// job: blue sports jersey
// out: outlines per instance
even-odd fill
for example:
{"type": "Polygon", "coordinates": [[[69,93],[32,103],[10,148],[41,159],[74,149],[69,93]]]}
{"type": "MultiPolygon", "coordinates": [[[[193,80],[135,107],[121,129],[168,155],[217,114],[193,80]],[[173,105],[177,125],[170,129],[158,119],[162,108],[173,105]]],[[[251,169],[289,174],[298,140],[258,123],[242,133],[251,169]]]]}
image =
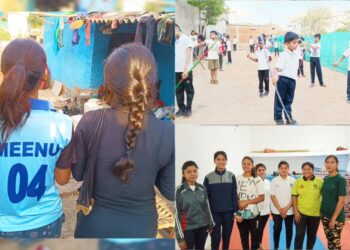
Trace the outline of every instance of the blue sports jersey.
{"type": "Polygon", "coordinates": [[[68,116],[55,112],[52,106],[49,102],[35,99],[31,99],[31,113],[24,126],[13,133],[0,152],[0,231],[9,232],[29,230],[41,227],[49,224],[55,221],[63,214],[62,203],[59,196],[59,192],[55,184],[54,173],[57,161],[63,149],[67,146],[71,139],[72,135],[72,121],[68,116]]]}

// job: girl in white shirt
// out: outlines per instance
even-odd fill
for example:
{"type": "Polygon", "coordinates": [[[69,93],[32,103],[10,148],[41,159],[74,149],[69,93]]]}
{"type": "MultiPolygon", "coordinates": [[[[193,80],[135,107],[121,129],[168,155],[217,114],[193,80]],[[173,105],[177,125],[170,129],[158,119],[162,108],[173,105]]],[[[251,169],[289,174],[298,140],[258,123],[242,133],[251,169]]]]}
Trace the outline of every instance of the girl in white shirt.
{"type": "Polygon", "coordinates": [[[239,203],[239,210],[236,217],[237,225],[240,233],[241,243],[243,249],[259,249],[260,244],[258,234],[258,227],[259,213],[260,215],[258,204],[264,200],[264,186],[263,182],[260,177],[255,177],[254,170],[254,163],[252,158],[245,156],[242,160],[242,164],[243,174],[236,177],[237,186],[237,191],[239,203]],[[249,236],[250,234],[251,241],[250,248],[249,245],[249,236]]]}
{"type": "Polygon", "coordinates": [[[255,174],[261,178],[263,182],[264,186],[264,201],[258,204],[259,206],[260,213],[258,227],[258,233],[260,245],[260,250],[263,250],[262,241],[264,229],[268,220],[270,216],[270,182],[266,177],[266,167],[264,164],[260,163],[255,166],[255,174]]]}

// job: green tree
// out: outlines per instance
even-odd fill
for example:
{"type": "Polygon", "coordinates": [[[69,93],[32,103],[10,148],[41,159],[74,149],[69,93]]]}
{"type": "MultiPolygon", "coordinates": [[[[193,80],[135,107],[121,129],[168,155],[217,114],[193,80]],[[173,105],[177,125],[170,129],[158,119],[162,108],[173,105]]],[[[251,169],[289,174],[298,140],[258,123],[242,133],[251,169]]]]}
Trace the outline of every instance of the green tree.
{"type": "Polygon", "coordinates": [[[330,28],[331,24],[331,19],[332,15],[331,11],[327,8],[316,8],[314,9],[310,9],[305,16],[298,20],[301,27],[302,31],[303,34],[307,34],[322,33],[326,33],[329,28],[330,28]]]}
{"type": "Polygon", "coordinates": [[[11,39],[10,33],[9,32],[5,30],[0,28],[0,41],[10,41],[11,39]]]}
{"type": "Polygon", "coordinates": [[[207,25],[216,25],[217,22],[219,17],[226,12],[225,4],[225,0],[188,0],[188,4],[189,4],[197,8],[203,17],[206,26],[207,25]]]}
{"type": "Polygon", "coordinates": [[[27,21],[29,26],[32,28],[37,29],[37,28],[41,28],[44,24],[44,19],[33,14],[30,14],[28,17],[27,21]]]}

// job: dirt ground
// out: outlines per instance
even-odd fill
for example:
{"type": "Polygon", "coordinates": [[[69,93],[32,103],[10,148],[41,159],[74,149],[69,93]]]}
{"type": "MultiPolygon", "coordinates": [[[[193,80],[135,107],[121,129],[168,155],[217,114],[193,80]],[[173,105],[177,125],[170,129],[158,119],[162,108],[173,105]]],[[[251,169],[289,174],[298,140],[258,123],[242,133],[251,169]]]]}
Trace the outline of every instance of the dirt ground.
{"type": "MultiPolygon", "coordinates": [[[[258,86],[257,63],[247,59],[248,48],[244,49],[240,48],[237,52],[232,52],[233,64],[226,64],[227,57],[224,58],[224,62],[223,71],[218,72],[219,85],[215,85],[209,84],[210,76],[210,72],[207,68],[207,62],[203,62],[204,70],[199,64],[193,73],[195,93],[192,110],[193,113],[191,118],[178,118],[176,123],[183,124],[206,124],[215,125],[219,124],[223,125],[227,124],[246,125],[274,125],[273,115],[274,89],[270,82],[270,95],[261,99],[258,95],[258,86]]],[[[324,82],[327,86],[325,89],[319,86],[317,78],[315,87],[311,88],[308,86],[311,84],[309,63],[304,62],[304,69],[306,78],[298,78],[294,102],[292,106],[293,111],[293,115],[300,125],[309,125],[350,124],[350,104],[346,103],[346,75],[324,67],[322,67],[324,82]]],[[[273,60],[270,65],[275,65],[276,59],[273,55],[273,60]]]]}

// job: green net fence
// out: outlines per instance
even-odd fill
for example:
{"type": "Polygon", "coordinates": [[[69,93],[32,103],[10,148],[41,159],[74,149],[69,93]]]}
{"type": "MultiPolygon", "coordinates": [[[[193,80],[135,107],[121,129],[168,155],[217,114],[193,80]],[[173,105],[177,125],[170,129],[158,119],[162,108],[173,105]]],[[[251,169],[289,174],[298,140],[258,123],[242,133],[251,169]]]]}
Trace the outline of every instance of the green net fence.
{"type": "MultiPolygon", "coordinates": [[[[350,32],[332,32],[334,33],[321,34],[321,62],[322,66],[330,69],[334,70],[333,63],[341,57],[347,48],[349,48],[350,36],[350,32]]],[[[348,70],[348,65],[349,63],[347,57],[339,65],[335,70],[342,73],[346,74],[348,70]]],[[[275,38],[279,41],[280,46],[279,50],[282,51],[283,49],[283,40],[284,40],[283,36],[279,36],[275,38]]],[[[304,36],[306,42],[313,43],[313,36],[304,36]]],[[[311,58],[308,50],[306,52],[305,59],[307,62],[311,58]]],[[[275,49],[271,48],[271,52],[275,49]]]]}

